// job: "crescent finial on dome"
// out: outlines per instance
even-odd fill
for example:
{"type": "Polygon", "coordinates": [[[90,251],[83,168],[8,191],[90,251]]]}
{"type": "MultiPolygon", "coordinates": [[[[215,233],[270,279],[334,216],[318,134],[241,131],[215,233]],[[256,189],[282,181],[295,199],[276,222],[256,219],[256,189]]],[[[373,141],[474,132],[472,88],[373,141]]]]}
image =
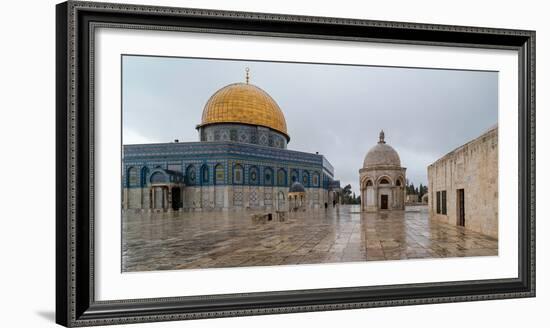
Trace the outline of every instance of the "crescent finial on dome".
{"type": "Polygon", "coordinates": [[[385,136],[384,132],[382,129],[379,135],[379,142],[377,143],[384,143],[385,145],[385,139],[384,141],[385,136]]]}
{"type": "Polygon", "coordinates": [[[283,112],[273,98],[266,92],[260,88],[254,85],[249,83],[249,69],[246,67],[246,83],[233,83],[225,86],[215,92],[208,100],[203,110],[201,123],[197,125],[197,129],[211,124],[229,123],[236,124],[241,123],[266,127],[284,134],[288,142],[290,138],[287,131],[286,121],[283,112]]]}

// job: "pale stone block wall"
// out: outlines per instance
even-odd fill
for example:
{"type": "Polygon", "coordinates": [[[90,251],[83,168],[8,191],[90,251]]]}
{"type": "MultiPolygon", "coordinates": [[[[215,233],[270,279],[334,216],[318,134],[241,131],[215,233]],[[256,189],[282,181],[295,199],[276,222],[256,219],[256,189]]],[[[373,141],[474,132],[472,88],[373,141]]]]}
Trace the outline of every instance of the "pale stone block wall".
{"type": "Polygon", "coordinates": [[[428,171],[429,196],[428,200],[430,217],[453,225],[458,225],[458,189],[464,189],[465,224],[465,228],[498,238],[498,129],[494,128],[477,138],[451,152],[429,166],[428,171]],[[446,190],[447,206],[447,214],[436,214],[437,202],[436,192],[446,190]]]}
{"type": "Polygon", "coordinates": [[[127,205],[129,209],[138,209],[142,208],[142,189],[140,188],[131,188],[127,189],[127,199],[128,205],[127,205]]]}
{"type": "MultiPolygon", "coordinates": [[[[289,211],[288,192],[288,187],[266,186],[250,186],[246,185],[238,186],[223,186],[185,186],[181,187],[181,198],[182,210],[202,211],[203,210],[240,210],[244,209],[257,210],[289,211]]],[[[151,204],[150,193],[150,187],[145,188],[123,188],[123,205],[125,209],[154,209],[156,204],[151,204]]],[[[325,201],[332,207],[332,198],[327,190],[320,188],[306,188],[306,193],[305,208],[310,209],[324,208],[325,201]]],[[[171,186],[165,190],[165,200],[164,205],[169,206],[165,209],[171,210],[172,201],[171,186]]]]}

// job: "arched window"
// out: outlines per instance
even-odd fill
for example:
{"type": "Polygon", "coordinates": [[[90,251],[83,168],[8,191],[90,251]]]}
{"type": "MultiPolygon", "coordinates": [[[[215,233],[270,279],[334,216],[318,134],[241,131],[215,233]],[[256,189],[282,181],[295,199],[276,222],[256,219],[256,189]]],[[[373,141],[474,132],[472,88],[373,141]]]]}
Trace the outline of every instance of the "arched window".
{"type": "Polygon", "coordinates": [[[186,170],[187,185],[195,185],[196,183],[196,171],[194,165],[189,165],[186,170]]]}
{"type": "Polygon", "coordinates": [[[254,166],[251,166],[249,170],[249,183],[253,185],[259,184],[258,183],[259,179],[258,168],[254,166]]]}
{"type": "Polygon", "coordinates": [[[366,186],[369,187],[369,186],[373,186],[373,184],[371,180],[367,180],[366,186]]]}
{"type": "Polygon", "coordinates": [[[302,183],[304,186],[305,187],[309,187],[309,173],[308,171],[304,171],[302,175],[302,183]]]}
{"type": "Polygon", "coordinates": [[[208,184],[209,180],[209,169],[207,164],[203,164],[201,168],[201,183],[204,184],[208,184]]]}
{"type": "Polygon", "coordinates": [[[148,168],[144,166],[141,171],[141,176],[140,178],[142,187],[146,185],[147,183],[147,176],[149,172],[149,170],[148,168]]]}
{"type": "Polygon", "coordinates": [[[214,169],[215,173],[214,179],[215,179],[214,183],[217,185],[221,185],[224,184],[225,180],[225,172],[224,168],[222,164],[217,164],[214,169]]]}
{"type": "Polygon", "coordinates": [[[236,129],[231,129],[230,132],[230,140],[233,141],[237,141],[237,135],[238,133],[236,129]]]}
{"type": "Polygon", "coordinates": [[[243,175],[244,171],[242,166],[240,164],[236,164],[233,169],[233,183],[236,184],[242,184],[244,179],[243,175]]]}
{"type": "Polygon", "coordinates": [[[273,185],[274,178],[273,175],[273,170],[270,168],[266,168],[264,171],[264,185],[269,186],[273,185]]]}
{"type": "Polygon", "coordinates": [[[287,180],[286,176],[286,172],[282,169],[279,169],[277,175],[277,182],[278,186],[286,186],[287,180]]]}
{"type": "Polygon", "coordinates": [[[379,183],[380,184],[389,184],[389,182],[386,178],[382,178],[379,183]]]}
{"type": "Polygon", "coordinates": [[[319,185],[319,173],[315,172],[312,177],[312,182],[313,186],[318,187],[319,185]]]}
{"type": "Polygon", "coordinates": [[[139,186],[140,182],[139,178],[138,169],[135,167],[130,167],[128,170],[128,186],[131,187],[135,187],[139,186]]]}
{"type": "Polygon", "coordinates": [[[401,181],[399,178],[396,182],[396,186],[401,186],[402,184],[401,185],[401,181]]]}
{"type": "Polygon", "coordinates": [[[294,169],[291,172],[291,182],[293,183],[298,181],[298,171],[294,169]]]}

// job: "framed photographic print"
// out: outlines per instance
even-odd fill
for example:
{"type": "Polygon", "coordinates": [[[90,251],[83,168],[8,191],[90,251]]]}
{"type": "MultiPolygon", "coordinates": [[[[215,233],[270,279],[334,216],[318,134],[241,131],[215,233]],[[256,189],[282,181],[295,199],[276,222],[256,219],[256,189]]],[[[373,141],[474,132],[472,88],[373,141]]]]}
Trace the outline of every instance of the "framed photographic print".
{"type": "Polygon", "coordinates": [[[82,326],[480,300],[535,296],[535,31],[361,20],[71,1],[57,5],[57,282],[56,321],[63,326],[82,326]]]}

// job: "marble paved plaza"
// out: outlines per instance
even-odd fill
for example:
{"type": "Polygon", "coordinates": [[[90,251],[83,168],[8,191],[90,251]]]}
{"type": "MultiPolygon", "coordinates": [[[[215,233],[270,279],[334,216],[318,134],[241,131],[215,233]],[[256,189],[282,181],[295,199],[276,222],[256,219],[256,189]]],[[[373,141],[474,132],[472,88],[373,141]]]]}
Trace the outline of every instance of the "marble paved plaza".
{"type": "Polygon", "coordinates": [[[359,206],[344,205],[334,209],[295,213],[286,213],[285,219],[279,219],[275,216],[271,221],[253,218],[250,212],[237,212],[123,213],[123,252],[122,265],[123,271],[171,270],[175,269],[281,265],[365,261],[476,256],[497,256],[498,240],[456,226],[429,221],[426,206],[408,207],[406,211],[376,214],[359,212],[359,206]]]}

